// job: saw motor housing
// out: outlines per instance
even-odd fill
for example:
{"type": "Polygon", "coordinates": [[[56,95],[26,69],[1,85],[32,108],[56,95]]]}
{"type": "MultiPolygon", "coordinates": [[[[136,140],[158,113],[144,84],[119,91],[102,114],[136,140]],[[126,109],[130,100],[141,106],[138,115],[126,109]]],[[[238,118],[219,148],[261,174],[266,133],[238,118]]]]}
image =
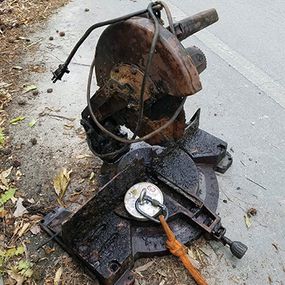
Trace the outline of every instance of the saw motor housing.
{"type": "MultiPolygon", "coordinates": [[[[110,25],[101,35],[96,48],[95,61],[95,68],[97,83],[99,88],[91,99],[92,110],[102,125],[117,135],[123,137],[127,136],[122,129],[122,125],[134,133],[137,127],[140,94],[144,73],[147,63],[149,50],[154,36],[154,23],[145,14],[116,24],[110,25]]],[[[144,98],[144,109],[142,125],[137,134],[139,137],[143,137],[167,123],[182,101],[183,97],[195,94],[202,89],[199,75],[206,67],[206,57],[200,49],[194,46],[186,48],[180,42],[197,31],[213,23],[219,19],[215,9],[210,9],[175,24],[173,28],[175,32],[171,32],[169,27],[165,27],[160,23],[159,28],[159,36],[145,85],[144,98]]],[[[102,157],[107,153],[113,152],[123,147],[123,144],[108,136],[97,127],[90,116],[89,108],[85,108],[82,114],[82,124],[86,131],[90,148],[97,155],[102,157]]],[[[175,120],[169,126],[150,138],[146,142],[152,145],[164,145],[170,142],[176,141],[183,136],[186,127],[185,114],[183,109],[175,120]]],[[[109,157],[109,162],[118,159],[117,155],[109,157]]]]}

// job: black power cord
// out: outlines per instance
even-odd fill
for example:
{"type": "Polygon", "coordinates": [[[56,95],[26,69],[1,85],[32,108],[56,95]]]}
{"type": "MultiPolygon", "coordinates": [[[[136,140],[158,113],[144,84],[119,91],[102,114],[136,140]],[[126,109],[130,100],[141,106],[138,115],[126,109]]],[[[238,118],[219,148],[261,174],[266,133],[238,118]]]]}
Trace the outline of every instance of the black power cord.
{"type": "MultiPolygon", "coordinates": [[[[79,48],[82,44],[92,32],[96,29],[104,26],[113,24],[124,21],[136,16],[139,16],[148,12],[148,9],[144,9],[127,15],[116,18],[109,20],[97,23],[91,26],[84,34],[76,44],[70,53],[64,64],[59,65],[58,69],[53,72],[53,76],[52,80],[54,83],[58,80],[61,80],[63,76],[65,73],[69,73],[68,66],[79,48]]],[[[162,9],[162,5],[158,2],[156,2],[151,4],[154,11],[158,11],[162,9]]]]}
{"type": "Polygon", "coordinates": [[[93,71],[95,68],[95,56],[90,67],[90,68],[87,86],[87,104],[91,118],[100,130],[110,137],[127,145],[118,150],[110,153],[100,154],[100,158],[112,158],[124,152],[128,146],[130,144],[147,140],[159,133],[173,123],[183,109],[184,104],[186,100],[186,96],[182,101],[171,119],[159,128],[148,134],[140,138],[136,138],[142,125],[144,106],[144,93],[147,79],[149,75],[149,71],[159,35],[159,23],[157,16],[161,9],[165,9],[170,26],[170,30],[174,32],[172,17],[168,8],[165,3],[159,1],[154,3],[150,3],[147,8],[147,9],[136,12],[110,20],[98,23],[90,27],[85,33],[72,50],[64,64],[60,65],[53,75],[52,81],[55,83],[56,81],[61,79],[64,73],[69,73],[68,66],[78,49],[91,33],[94,30],[100,27],[124,21],[136,16],[148,13],[154,22],[154,34],[151,45],[147,61],[140,92],[139,109],[139,117],[137,125],[133,135],[131,139],[125,139],[112,133],[101,124],[96,117],[93,111],[91,103],[91,86],[93,75],[93,71]]]}

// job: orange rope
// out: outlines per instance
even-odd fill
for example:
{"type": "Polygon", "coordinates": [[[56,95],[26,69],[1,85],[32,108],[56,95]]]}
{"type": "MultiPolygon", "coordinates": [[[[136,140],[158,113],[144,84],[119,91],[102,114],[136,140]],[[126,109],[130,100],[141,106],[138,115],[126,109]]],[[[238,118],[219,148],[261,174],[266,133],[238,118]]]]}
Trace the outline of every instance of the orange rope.
{"type": "Polygon", "coordinates": [[[193,265],[189,259],[187,255],[187,251],[185,246],[177,240],[174,234],[168,225],[164,218],[165,217],[161,215],[160,214],[159,219],[168,239],[166,242],[167,247],[172,254],[180,258],[180,259],[184,265],[188,270],[198,285],[208,285],[208,284],[201,274],[193,265]]]}

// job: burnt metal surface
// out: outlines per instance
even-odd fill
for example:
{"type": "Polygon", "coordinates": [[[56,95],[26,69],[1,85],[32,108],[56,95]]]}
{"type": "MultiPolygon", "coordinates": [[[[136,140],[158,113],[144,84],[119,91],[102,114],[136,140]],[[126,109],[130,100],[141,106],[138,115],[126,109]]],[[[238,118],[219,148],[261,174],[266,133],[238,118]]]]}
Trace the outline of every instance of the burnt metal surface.
{"type": "MultiPolygon", "coordinates": [[[[153,36],[154,32],[154,27],[153,23],[150,19],[141,17],[136,17],[124,22],[109,26],[102,34],[98,42],[96,50],[96,76],[98,85],[102,88],[110,76],[111,70],[122,62],[126,64],[133,65],[144,71],[146,65],[147,57],[153,36]]],[[[185,49],[179,41],[176,36],[160,25],[159,28],[159,39],[156,48],[156,52],[153,57],[152,64],[150,71],[149,77],[154,83],[160,94],[168,94],[174,96],[188,96],[194,94],[201,89],[201,85],[198,73],[191,59],[188,55],[185,49]]]]}
{"type": "MultiPolygon", "coordinates": [[[[93,275],[104,285],[129,285],[134,283],[134,277],[131,271],[136,259],[149,256],[167,254],[165,243],[166,238],[162,228],[151,221],[139,221],[125,210],[124,197],[129,188],[140,182],[149,182],[155,184],[163,194],[164,205],[167,209],[168,222],[179,241],[185,244],[194,241],[203,233],[229,246],[233,254],[240,259],[248,248],[240,242],[232,241],[225,236],[226,230],[222,225],[220,217],[215,213],[218,204],[219,192],[215,171],[225,172],[232,163],[232,158],[227,151],[227,143],[199,128],[199,109],[187,125],[185,121],[185,114],[182,108],[183,97],[195,94],[201,89],[199,75],[206,67],[206,58],[202,51],[195,47],[184,48],[179,41],[219,20],[216,11],[212,9],[193,16],[177,23],[168,29],[163,27],[160,20],[158,40],[154,49],[149,53],[155,32],[153,21],[148,18],[148,14],[123,21],[113,22],[102,34],[97,45],[95,59],[90,67],[96,67],[96,76],[99,89],[91,99],[88,92],[88,107],[82,113],[82,124],[86,131],[89,148],[105,161],[102,170],[106,169],[103,179],[105,183],[95,195],[74,214],[60,208],[47,216],[42,224],[43,228],[93,275]],[[127,134],[122,131],[121,126],[129,128],[135,135],[141,137],[158,129],[171,119],[174,114],[178,114],[169,126],[137,147],[128,145],[120,150],[125,145],[116,141],[126,141],[127,134]],[[137,131],[140,110],[144,110],[141,128],[137,131]],[[148,55],[153,55],[152,63],[147,73],[146,70],[148,55]],[[146,77],[146,84],[141,84],[146,77]],[[146,92],[141,92],[143,85],[146,92]]],[[[159,12],[155,16],[161,20],[159,12]]]]}
{"type": "MultiPolygon", "coordinates": [[[[142,181],[148,181],[157,185],[164,194],[165,204],[169,211],[169,224],[180,241],[187,244],[198,238],[204,232],[212,235],[217,229],[224,229],[220,223],[220,219],[215,213],[218,203],[219,191],[216,176],[214,170],[216,166],[213,159],[209,157],[208,163],[195,163],[190,154],[176,144],[167,148],[153,147],[146,144],[134,149],[124,156],[117,166],[115,178],[110,177],[107,185],[103,186],[97,194],[79,210],[70,216],[62,225],[58,239],[65,249],[79,260],[99,279],[102,284],[132,284],[134,277],[130,271],[137,258],[169,253],[165,247],[165,236],[161,226],[148,222],[141,222],[132,218],[125,209],[123,201],[126,191],[133,185],[142,181]]],[[[43,228],[52,229],[52,233],[58,231],[58,227],[53,229],[55,223],[47,219],[43,228]]],[[[194,134],[188,131],[189,139],[195,137],[195,133],[199,137],[199,130],[196,125],[192,123],[194,134]]],[[[214,143],[216,138],[212,137],[214,143]]]]}
{"type": "MultiPolygon", "coordinates": [[[[152,21],[146,17],[137,17],[109,26],[100,37],[96,50],[96,76],[99,89],[91,99],[92,107],[99,121],[106,127],[110,125],[109,130],[113,130],[118,135],[123,136],[115,127],[124,125],[133,132],[136,130],[136,122],[138,121],[139,99],[143,77],[149,50],[154,33],[154,26],[152,21]]],[[[181,103],[181,97],[194,94],[201,89],[199,75],[206,67],[206,58],[198,48],[192,47],[185,49],[175,35],[161,25],[159,25],[159,38],[147,80],[144,95],[144,114],[141,127],[137,135],[141,137],[159,128],[167,122],[181,103]]],[[[87,108],[82,112],[82,124],[86,131],[90,147],[95,154],[99,155],[120,149],[123,145],[108,137],[104,140],[106,136],[96,126],[90,118],[89,112],[87,108]]],[[[151,138],[147,142],[153,145],[158,144],[162,145],[170,141],[176,141],[182,137],[186,126],[184,109],[182,110],[176,120],[169,126],[151,138]]]]}

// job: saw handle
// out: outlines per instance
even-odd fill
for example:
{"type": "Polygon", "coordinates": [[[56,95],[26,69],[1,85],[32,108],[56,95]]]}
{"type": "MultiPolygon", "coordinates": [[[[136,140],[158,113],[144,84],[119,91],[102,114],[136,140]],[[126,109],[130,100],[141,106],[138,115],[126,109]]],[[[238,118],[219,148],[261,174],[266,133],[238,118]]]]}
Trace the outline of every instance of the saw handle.
{"type": "Polygon", "coordinates": [[[216,9],[212,8],[213,9],[206,10],[189,17],[186,18],[174,24],[174,30],[177,37],[180,41],[182,41],[188,37],[201,30],[209,26],[218,21],[219,18],[216,9]]]}

